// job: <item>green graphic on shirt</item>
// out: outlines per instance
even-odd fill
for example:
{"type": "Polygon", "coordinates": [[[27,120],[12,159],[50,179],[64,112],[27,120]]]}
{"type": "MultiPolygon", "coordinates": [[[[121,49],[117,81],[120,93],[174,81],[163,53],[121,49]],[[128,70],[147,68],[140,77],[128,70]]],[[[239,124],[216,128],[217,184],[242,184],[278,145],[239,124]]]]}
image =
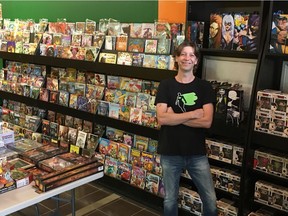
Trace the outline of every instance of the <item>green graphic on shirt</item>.
{"type": "Polygon", "coordinates": [[[182,112],[186,112],[185,106],[190,106],[195,105],[198,98],[198,97],[194,92],[182,94],[179,91],[176,99],[175,105],[178,105],[179,107],[182,111],[182,112]]]}

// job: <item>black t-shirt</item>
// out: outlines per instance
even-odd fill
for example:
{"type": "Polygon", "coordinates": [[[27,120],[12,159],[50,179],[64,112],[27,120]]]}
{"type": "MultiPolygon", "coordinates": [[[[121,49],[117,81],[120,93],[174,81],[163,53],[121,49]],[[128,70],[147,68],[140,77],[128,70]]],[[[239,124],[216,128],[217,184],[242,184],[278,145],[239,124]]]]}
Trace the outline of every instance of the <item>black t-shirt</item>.
{"type": "MultiPolygon", "coordinates": [[[[155,102],[155,104],[160,103],[166,103],[168,107],[172,107],[175,113],[180,113],[190,111],[201,108],[206,104],[211,103],[215,103],[215,94],[213,89],[209,82],[196,77],[191,83],[185,84],[180,83],[175,80],[175,78],[172,78],[161,81],[158,90],[155,102]]],[[[206,154],[205,143],[205,128],[195,128],[187,126],[181,124],[174,126],[169,126],[163,125],[160,130],[158,148],[158,153],[166,155],[202,155],[206,154]]]]}

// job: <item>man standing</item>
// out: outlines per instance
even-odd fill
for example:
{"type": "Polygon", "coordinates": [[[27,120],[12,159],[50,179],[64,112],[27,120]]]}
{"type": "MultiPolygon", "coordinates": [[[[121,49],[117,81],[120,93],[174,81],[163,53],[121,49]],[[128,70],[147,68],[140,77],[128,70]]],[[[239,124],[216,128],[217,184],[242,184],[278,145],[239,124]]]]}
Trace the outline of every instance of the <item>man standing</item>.
{"type": "Polygon", "coordinates": [[[211,126],[213,118],[213,103],[215,103],[215,94],[209,82],[202,80],[194,75],[200,54],[196,45],[189,42],[185,41],[179,45],[176,51],[176,65],[178,69],[178,73],[175,77],[161,81],[155,101],[156,106],[158,123],[161,125],[159,141],[158,152],[161,156],[161,163],[163,171],[163,177],[165,193],[164,202],[164,216],[178,216],[178,198],[180,177],[183,169],[187,169],[197,189],[203,203],[204,216],[217,216],[216,197],[205,146],[205,129],[211,126]]]}

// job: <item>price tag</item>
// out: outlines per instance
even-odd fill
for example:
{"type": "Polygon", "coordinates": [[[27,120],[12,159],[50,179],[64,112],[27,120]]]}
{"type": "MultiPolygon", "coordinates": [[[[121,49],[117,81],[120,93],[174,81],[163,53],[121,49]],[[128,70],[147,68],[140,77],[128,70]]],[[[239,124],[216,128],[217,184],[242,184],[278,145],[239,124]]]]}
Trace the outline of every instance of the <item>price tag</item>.
{"type": "Polygon", "coordinates": [[[79,146],[71,145],[70,146],[70,152],[73,152],[79,154],[80,152],[80,147],[79,146]]]}

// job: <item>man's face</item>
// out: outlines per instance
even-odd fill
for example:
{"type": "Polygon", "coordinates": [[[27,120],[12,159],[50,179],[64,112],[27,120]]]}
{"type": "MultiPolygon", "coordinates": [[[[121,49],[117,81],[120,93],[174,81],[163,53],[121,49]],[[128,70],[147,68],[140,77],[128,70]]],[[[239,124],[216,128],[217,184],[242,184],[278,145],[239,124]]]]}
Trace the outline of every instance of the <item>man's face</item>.
{"type": "Polygon", "coordinates": [[[218,32],[219,28],[218,24],[215,22],[214,22],[210,24],[210,37],[214,38],[216,36],[218,32]]]}
{"type": "Polygon", "coordinates": [[[281,44],[284,44],[287,36],[287,31],[280,31],[277,35],[277,42],[281,44]]]}
{"type": "Polygon", "coordinates": [[[176,61],[178,62],[178,66],[180,70],[187,72],[189,72],[193,71],[194,65],[197,64],[198,60],[194,53],[195,51],[193,47],[187,46],[188,47],[184,47],[180,55],[181,56],[176,56],[176,61]]]}

